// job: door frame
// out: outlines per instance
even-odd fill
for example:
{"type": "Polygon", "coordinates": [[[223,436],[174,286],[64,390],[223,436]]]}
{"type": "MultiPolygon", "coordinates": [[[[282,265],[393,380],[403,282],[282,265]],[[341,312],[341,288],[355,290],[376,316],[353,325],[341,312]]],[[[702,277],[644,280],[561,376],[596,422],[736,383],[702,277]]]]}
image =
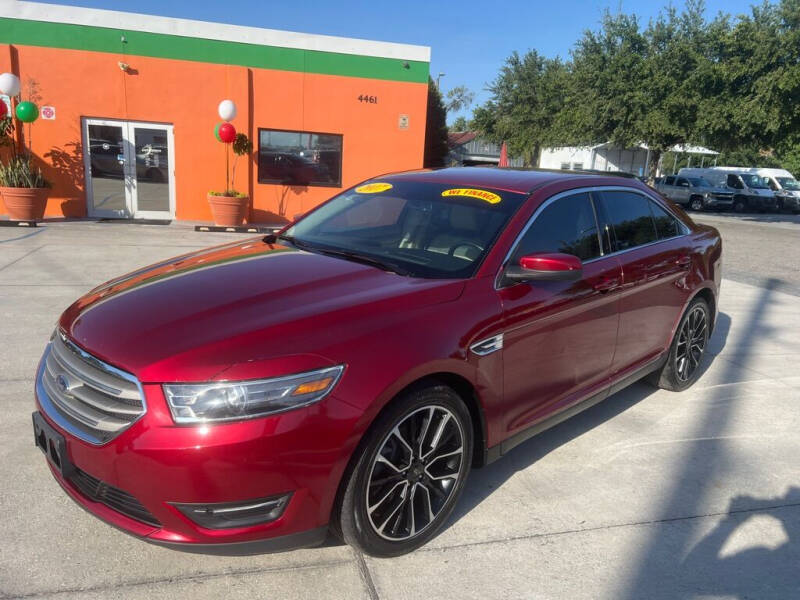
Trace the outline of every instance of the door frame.
{"type": "Polygon", "coordinates": [[[83,153],[86,203],[88,216],[96,218],[175,219],[175,169],[174,130],[172,124],[165,123],[89,117],[81,117],[81,127],[84,149],[83,153]],[[113,126],[122,128],[122,145],[125,164],[123,168],[123,185],[125,196],[125,210],[123,214],[115,210],[97,210],[91,200],[93,196],[90,150],[89,125],[113,126]],[[167,146],[169,205],[168,211],[139,211],[138,202],[135,149],[135,135],[134,131],[136,127],[165,130],[167,137],[167,146]]]}

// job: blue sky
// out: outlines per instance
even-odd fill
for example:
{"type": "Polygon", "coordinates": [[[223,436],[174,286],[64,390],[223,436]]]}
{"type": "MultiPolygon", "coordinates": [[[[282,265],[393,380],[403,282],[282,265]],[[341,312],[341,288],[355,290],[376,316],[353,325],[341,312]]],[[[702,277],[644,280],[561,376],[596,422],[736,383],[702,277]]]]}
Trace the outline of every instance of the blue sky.
{"type": "MultiPolygon", "coordinates": [[[[546,56],[567,56],[571,47],[584,29],[596,27],[605,8],[637,13],[644,22],[658,13],[668,0],[658,1],[586,0],[550,1],[530,0],[492,2],[469,0],[410,0],[388,3],[360,0],[299,1],[287,2],[232,0],[209,2],[193,0],[67,0],[58,3],[287,30],[425,45],[432,48],[431,74],[447,73],[440,81],[444,92],[457,85],[465,85],[476,93],[476,103],[489,97],[484,88],[496,75],[505,58],[515,49],[521,53],[533,48],[546,56]]],[[[710,18],[722,10],[735,15],[749,11],[755,0],[706,0],[706,11],[710,18]]],[[[683,6],[683,0],[676,0],[671,3],[679,8],[683,6]]]]}

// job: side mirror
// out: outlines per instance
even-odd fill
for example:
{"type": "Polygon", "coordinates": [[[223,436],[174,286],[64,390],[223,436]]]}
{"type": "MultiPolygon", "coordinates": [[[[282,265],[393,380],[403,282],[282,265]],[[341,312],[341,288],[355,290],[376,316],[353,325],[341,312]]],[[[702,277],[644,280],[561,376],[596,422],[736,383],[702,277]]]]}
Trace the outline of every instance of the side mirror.
{"type": "Polygon", "coordinates": [[[575,281],[582,278],[582,264],[580,259],[574,255],[558,253],[528,255],[521,257],[516,265],[510,265],[506,268],[505,277],[515,282],[534,281],[575,281]]]}

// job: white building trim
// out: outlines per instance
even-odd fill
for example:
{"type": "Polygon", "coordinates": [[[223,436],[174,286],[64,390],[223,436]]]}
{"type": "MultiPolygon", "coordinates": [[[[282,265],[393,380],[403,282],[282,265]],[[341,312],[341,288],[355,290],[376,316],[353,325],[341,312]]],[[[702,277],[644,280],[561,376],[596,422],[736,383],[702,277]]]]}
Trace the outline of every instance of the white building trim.
{"type": "Polygon", "coordinates": [[[430,62],[431,47],[293,32],[133,13],[13,0],[0,0],[0,17],[127,30],[186,37],[315,51],[330,52],[426,62],[430,62]]]}

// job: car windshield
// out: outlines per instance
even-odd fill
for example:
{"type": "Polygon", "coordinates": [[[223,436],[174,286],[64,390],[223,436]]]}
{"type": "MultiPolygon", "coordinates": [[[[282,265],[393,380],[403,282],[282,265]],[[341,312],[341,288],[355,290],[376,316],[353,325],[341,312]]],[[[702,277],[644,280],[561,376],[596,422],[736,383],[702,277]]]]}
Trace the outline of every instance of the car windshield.
{"type": "Polygon", "coordinates": [[[299,220],[277,237],[302,249],[369,264],[405,275],[427,278],[466,278],[473,275],[499,234],[528,196],[522,194],[456,184],[446,184],[393,180],[376,180],[342,193],[299,220]]]}
{"type": "Polygon", "coordinates": [[[800,182],[799,182],[793,178],[787,177],[776,177],[777,181],[780,183],[781,187],[787,190],[796,191],[800,190],[800,182]]]}
{"type": "Polygon", "coordinates": [[[758,175],[754,174],[742,174],[741,176],[746,185],[750,188],[761,189],[769,189],[768,186],[767,179],[758,175]]]}
{"type": "Polygon", "coordinates": [[[701,178],[688,178],[688,179],[693,187],[711,187],[710,185],[705,179],[701,178]]]}

